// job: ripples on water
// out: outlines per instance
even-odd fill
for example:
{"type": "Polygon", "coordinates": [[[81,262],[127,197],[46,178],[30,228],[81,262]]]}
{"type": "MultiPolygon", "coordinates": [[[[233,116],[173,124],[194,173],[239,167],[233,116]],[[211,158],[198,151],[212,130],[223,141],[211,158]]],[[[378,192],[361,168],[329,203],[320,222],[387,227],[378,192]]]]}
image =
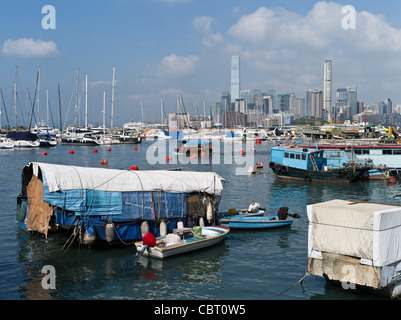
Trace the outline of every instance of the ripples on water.
{"type": "MultiPolygon", "coordinates": [[[[391,198],[400,192],[398,184],[391,186],[381,182],[346,184],[327,184],[277,180],[268,167],[270,142],[255,146],[254,162],[262,161],[266,166],[255,175],[235,175],[236,164],[212,163],[212,169],[227,180],[219,210],[226,210],[230,208],[245,209],[251,202],[259,202],[270,213],[276,213],[281,206],[288,206],[290,213],[297,213],[301,215],[290,228],[254,232],[232,231],[223,243],[209,249],[161,261],[145,258],[134,261],[134,249],[130,247],[97,248],[91,249],[76,245],[67,254],[60,254],[60,249],[66,240],[61,234],[46,240],[39,236],[30,237],[18,230],[15,225],[16,197],[20,190],[20,177],[22,168],[29,162],[33,161],[85,166],[101,167],[100,162],[104,157],[109,160],[108,168],[125,169],[138,164],[139,170],[185,166],[180,162],[174,165],[150,165],[145,158],[146,151],[153,143],[142,143],[135,152],[132,145],[113,146],[109,153],[106,146],[98,147],[99,153],[93,153],[93,147],[61,145],[47,150],[48,156],[39,155],[44,149],[26,150],[0,150],[1,205],[0,210],[1,241],[0,262],[0,299],[176,299],[230,299],[256,300],[287,299],[370,299],[370,296],[358,296],[327,284],[321,277],[309,276],[299,285],[280,295],[304,276],[306,270],[307,248],[307,226],[306,205],[333,199],[353,199],[366,201],[400,203],[398,199],[391,198]],[[41,288],[42,266],[51,264],[56,268],[57,281],[55,290],[45,290],[41,288]],[[74,149],[75,155],[67,154],[70,149],[74,149]]],[[[185,164],[189,169],[209,171],[210,164],[185,164]]]]}

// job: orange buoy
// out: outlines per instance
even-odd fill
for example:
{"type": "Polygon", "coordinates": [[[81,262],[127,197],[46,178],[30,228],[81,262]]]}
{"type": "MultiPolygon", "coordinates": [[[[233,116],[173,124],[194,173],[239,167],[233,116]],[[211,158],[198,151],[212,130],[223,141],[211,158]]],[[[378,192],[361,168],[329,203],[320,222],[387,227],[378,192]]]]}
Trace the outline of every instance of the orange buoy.
{"type": "Polygon", "coordinates": [[[135,145],[133,149],[136,150],[137,150],[137,147],[135,145]]]}
{"type": "Polygon", "coordinates": [[[111,151],[111,150],[110,146],[107,150],[107,151],[111,151]]]}
{"type": "Polygon", "coordinates": [[[40,154],[43,155],[47,155],[47,153],[48,152],[44,151],[40,154]]]}
{"type": "Polygon", "coordinates": [[[93,152],[96,153],[99,151],[96,149],[94,149],[93,152]]]}
{"type": "Polygon", "coordinates": [[[75,151],[71,150],[70,149],[69,154],[74,154],[74,152],[75,151]]]}
{"type": "Polygon", "coordinates": [[[130,168],[128,169],[131,170],[138,170],[138,166],[136,165],[135,165],[130,168]]]}
{"type": "Polygon", "coordinates": [[[103,159],[101,162],[102,165],[107,164],[108,164],[108,160],[107,159],[103,159]]]}

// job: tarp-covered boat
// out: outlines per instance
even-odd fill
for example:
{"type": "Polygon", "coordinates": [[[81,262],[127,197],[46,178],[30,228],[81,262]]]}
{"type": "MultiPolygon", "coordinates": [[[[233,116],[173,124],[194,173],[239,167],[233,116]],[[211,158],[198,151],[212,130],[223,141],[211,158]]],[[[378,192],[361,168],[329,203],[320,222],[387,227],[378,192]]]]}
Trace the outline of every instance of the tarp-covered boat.
{"type": "Polygon", "coordinates": [[[399,298],[401,294],[401,206],[386,204],[339,200],[333,200],[306,206],[309,222],[308,241],[308,273],[319,276],[323,276],[330,281],[341,283],[345,289],[358,289],[365,288],[375,293],[399,298]]]}
{"type": "Polygon", "coordinates": [[[205,217],[211,223],[217,211],[223,187],[221,177],[211,172],[172,171],[162,170],[138,171],[80,167],[33,162],[24,167],[22,174],[22,187],[17,216],[17,222],[29,231],[36,231],[47,235],[49,229],[80,229],[81,243],[90,244],[97,240],[115,241],[140,240],[145,233],[150,232],[156,236],[160,236],[160,226],[163,220],[167,225],[167,232],[177,227],[177,222],[181,221],[186,225],[187,221],[196,222],[205,217]]]}

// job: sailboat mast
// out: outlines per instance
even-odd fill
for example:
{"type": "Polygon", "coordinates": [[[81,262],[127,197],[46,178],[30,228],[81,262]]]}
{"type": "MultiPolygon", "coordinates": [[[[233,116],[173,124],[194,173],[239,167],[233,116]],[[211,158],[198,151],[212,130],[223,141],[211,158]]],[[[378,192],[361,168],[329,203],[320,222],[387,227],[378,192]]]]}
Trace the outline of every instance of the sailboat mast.
{"type": "Polygon", "coordinates": [[[114,109],[114,98],[115,80],[115,66],[113,66],[112,84],[112,91],[111,108],[111,130],[113,130],[114,124],[114,115],[113,117],[114,109]]]}
{"type": "Polygon", "coordinates": [[[77,69],[76,86],[76,99],[75,112],[75,116],[74,125],[77,125],[78,115],[78,111],[79,95],[79,68],[77,69]]]}
{"type": "Polygon", "coordinates": [[[40,111],[39,106],[40,98],[39,100],[40,96],[40,66],[38,69],[38,82],[37,99],[37,111],[38,109],[37,116],[38,114],[37,119],[37,123],[39,126],[40,120],[40,111]]]}
{"type": "Polygon", "coordinates": [[[17,84],[18,70],[18,66],[16,66],[15,80],[14,83],[14,101],[15,117],[15,129],[17,132],[17,84]]]}
{"type": "Polygon", "coordinates": [[[88,125],[87,117],[88,107],[88,77],[86,73],[85,75],[85,129],[87,129],[88,125]]]}
{"type": "Polygon", "coordinates": [[[103,134],[105,134],[105,111],[106,95],[106,91],[104,91],[103,94],[103,134]]]}

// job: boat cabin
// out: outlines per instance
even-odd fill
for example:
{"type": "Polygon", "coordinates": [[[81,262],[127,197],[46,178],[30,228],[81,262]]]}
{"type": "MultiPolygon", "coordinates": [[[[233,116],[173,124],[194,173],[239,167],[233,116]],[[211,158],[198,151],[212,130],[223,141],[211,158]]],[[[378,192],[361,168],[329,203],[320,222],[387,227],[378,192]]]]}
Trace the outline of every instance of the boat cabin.
{"type": "Polygon", "coordinates": [[[306,170],[324,170],[324,167],[327,166],[327,159],[323,157],[324,151],[322,150],[311,149],[292,147],[288,147],[286,146],[282,147],[278,146],[271,149],[271,161],[285,166],[306,170]]]}

